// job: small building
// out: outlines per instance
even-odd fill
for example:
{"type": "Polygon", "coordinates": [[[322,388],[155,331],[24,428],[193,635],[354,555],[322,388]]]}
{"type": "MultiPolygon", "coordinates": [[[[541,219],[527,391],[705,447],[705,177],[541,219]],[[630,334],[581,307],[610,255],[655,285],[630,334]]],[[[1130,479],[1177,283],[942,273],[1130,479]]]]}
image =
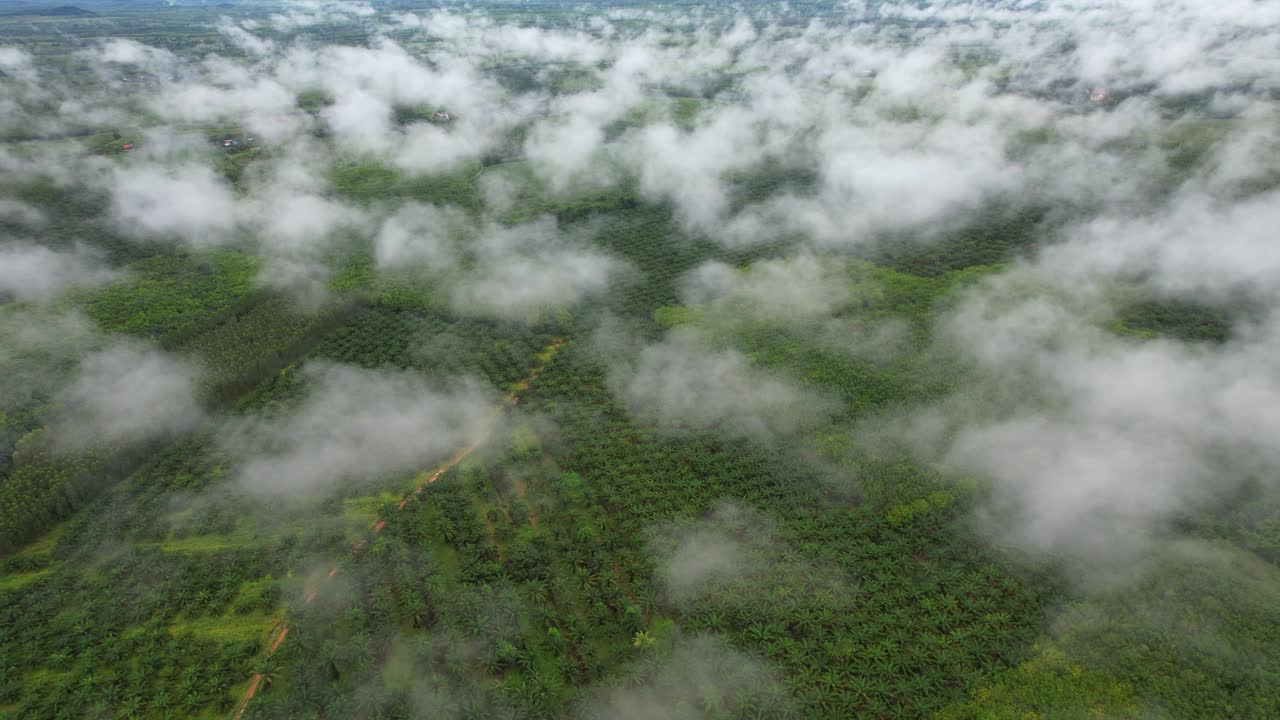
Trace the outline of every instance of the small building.
{"type": "Polygon", "coordinates": [[[120,150],[123,152],[130,152],[134,150],[135,146],[130,143],[125,143],[120,146],[120,150]]]}
{"type": "Polygon", "coordinates": [[[1091,102],[1098,103],[1105,101],[1108,96],[1108,91],[1104,88],[1098,87],[1100,88],[1094,88],[1090,91],[1089,98],[1091,102]]]}
{"type": "Polygon", "coordinates": [[[454,119],[452,114],[446,111],[437,111],[431,115],[430,119],[435,122],[449,122],[454,119]]]}

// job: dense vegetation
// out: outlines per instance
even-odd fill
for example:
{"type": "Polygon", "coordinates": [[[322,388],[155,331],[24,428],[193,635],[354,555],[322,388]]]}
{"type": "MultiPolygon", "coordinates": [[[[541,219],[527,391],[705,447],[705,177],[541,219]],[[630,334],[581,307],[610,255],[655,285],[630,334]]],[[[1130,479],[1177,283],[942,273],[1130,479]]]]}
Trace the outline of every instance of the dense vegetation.
{"type": "MultiPolygon", "coordinates": [[[[180,266],[156,259],[132,282],[161,301],[138,306],[149,311],[129,314],[128,293],[113,284],[88,301],[92,312],[142,336],[179,338],[173,346],[201,349],[230,377],[290,365],[276,350],[316,333],[308,357],[439,375],[471,374],[522,394],[525,416],[549,418],[557,429],[551,436],[533,425],[513,424],[476,459],[468,459],[400,508],[399,495],[343,488],[295,507],[279,506],[268,520],[232,482],[234,461],[199,435],[157,451],[124,483],[96,500],[92,490],[129,471],[94,456],[56,460],[62,476],[38,482],[58,490],[47,501],[18,494],[38,461],[17,452],[18,472],[4,483],[25,539],[83,506],[53,537],[6,559],[4,624],[18,629],[0,648],[10,669],[4,698],[17,717],[120,712],[151,716],[228,713],[251,672],[265,685],[244,717],[410,716],[445,709],[462,717],[608,716],[615,688],[660,688],[705,710],[739,717],[1024,717],[1025,711],[1136,715],[1146,702],[1173,703],[1191,686],[1221,716],[1266,717],[1267,666],[1234,681],[1209,666],[1154,689],[1149,683],[1186,653],[1110,600],[1082,600],[1077,613],[1096,619],[1034,651],[1046,607],[1056,592],[1049,576],[1027,576],[1003,566],[962,524],[971,491],[950,484],[932,470],[824,444],[819,436],[813,445],[863,482],[852,508],[797,447],[763,447],[696,433],[666,437],[635,423],[608,390],[587,322],[575,329],[527,389],[520,383],[544,361],[537,356],[565,330],[452,317],[426,297],[382,295],[349,313],[296,320],[282,299],[258,298],[239,309],[196,283],[163,281],[180,266]],[[657,564],[686,533],[709,533],[740,539],[753,571],[691,589],[672,588],[657,564]],[[670,675],[671,663],[718,667],[754,678],[750,688],[715,683],[691,689],[670,675]],[[166,307],[212,296],[206,314],[221,321],[188,336],[166,307]],[[1131,641],[1151,654],[1129,664],[1115,660],[1131,641]],[[335,573],[290,574],[340,556],[335,573]],[[353,545],[379,516],[387,522],[369,544],[353,545]],[[276,653],[267,651],[285,622],[291,631],[276,653]],[[128,595],[102,593],[105,587],[133,587],[128,595]],[[53,617],[51,622],[23,623],[16,618],[53,617]]],[[[904,321],[908,350],[890,358],[855,360],[817,344],[805,324],[721,324],[723,318],[705,308],[679,308],[674,281],[681,271],[714,256],[737,264],[768,256],[768,249],[734,257],[687,239],[674,226],[667,209],[643,206],[616,213],[600,228],[597,242],[628,257],[649,280],[622,286],[601,303],[655,333],[686,324],[844,397],[846,419],[938,394],[957,380],[910,351],[927,347],[929,319],[944,311],[952,290],[993,271],[991,267],[923,277],[865,264],[852,266],[848,281],[857,300],[843,312],[858,322],[904,321]]],[[[305,383],[293,371],[269,376],[239,403],[242,410],[285,405],[305,393],[305,383]]],[[[1268,605],[1238,608],[1255,620],[1271,612],[1268,605]]],[[[1212,317],[1182,310],[1178,327],[1212,317]]],[[[1264,638],[1250,637],[1260,657],[1275,646],[1264,638]]]]}
{"type": "Polygon", "coordinates": [[[85,311],[104,331],[129,333],[175,345],[225,319],[230,313],[254,302],[252,279],[257,267],[253,258],[230,251],[217,251],[206,256],[160,255],[146,258],[126,266],[128,277],[92,292],[84,301],[85,311]]]}
{"type": "MultiPolygon", "coordinates": [[[[965,475],[907,446],[902,417],[964,396],[979,380],[972,358],[953,352],[947,326],[966,300],[1036,254],[1068,220],[1039,200],[994,202],[932,226],[877,232],[841,252],[783,234],[738,245],[714,241],[629,176],[607,186],[554,192],[523,155],[530,127],[515,127],[483,156],[415,174],[308,130],[303,186],[365,221],[405,202],[445,207],[478,226],[510,228],[554,218],[556,241],[616,263],[616,275],[555,309],[502,320],[465,305],[436,267],[380,267],[374,236],[344,229],[317,241],[323,272],[307,293],[273,283],[257,239],[237,236],[216,247],[134,239],[113,216],[109,197],[72,179],[0,180],[0,195],[38,209],[38,223],[0,216],[0,234],[87,253],[108,270],[99,280],[36,300],[0,300],[0,718],[477,719],[664,717],[997,720],[1093,719],[1280,720],[1280,498],[1262,477],[1179,512],[1139,571],[1110,584],[1082,583],[1065,568],[992,541],[992,479],[965,475]],[[228,428],[263,427],[308,407],[321,381],[309,370],[334,366],[441,387],[482,387],[484,428],[418,467],[389,472],[373,458],[352,477],[276,497],[251,486],[228,428]],[[618,388],[628,352],[684,338],[813,399],[812,421],[778,433],[724,431],[737,417],[707,426],[647,419],[618,388]],[[194,364],[199,423],[133,440],[101,441],[66,450],[54,422],[86,357],[116,342],[194,364]],[[806,279],[832,292],[820,312],[760,312],[750,294],[797,257],[822,269],[806,279]],[[689,279],[709,266],[740,293],[698,298],[689,279]],[[510,196],[494,210],[485,195],[496,187],[510,196]]],[[[213,28],[221,15],[271,22],[251,6],[167,8],[102,1],[88,14],[67,9],[0,19],[7,42],[86,87],[98,77],[79,48],[109,32],[213,64],[254,52],[213,28]]],[[[1156,295],[1128,276],[1103,288],[1110,310],[1087,316],[1094,337],[1138,347],[1173,346],[1195,359],[1253,333],[1250,304],[1156,295]]],[[[55,132],[6,124],[4,161],[45,143],[109,169],[154,128],[145,108],[128,128],[69,122],[55,132]]],[[[735,88],[736,76],[717,72],[696,87],[650,87],[645,102],[601,130],[612,141],[659,117],[686,131],[735,88]]],[[[482,67],[512,97],[596,90],[597,74],[571,62],[545,67],[497,56],[482,67]]],[[[823,181],[817,171],[774,160],[724,177],[728,206],[738,209],[780,194],[809,194],[823,181]]],[[[182,128],[218,152],[221,138],[244,140],[209,161],[239,201],[261,190],[256,166],[276,150],[250,144],[244,127],[214,125],[182,128]]],[[[1165,159],[1157,193],[1203,163],[1220,129],[1206,121],[1153,139],[1165,159]]],[[[295,25],[280,15],[269,39],[361,48],[372,43],[363,16],[295,25]]],[[[492,8],[493,18],[575,29],[578,9],[553,0],[492,8]]],[[[309,121],[328,116],[336,100],[316,89],[285,100],[309,121]]],[[[398,104],[387,121],[398,128],[430,121],[442,105],[398,104]]],[[[1012,151],[1027,153],[1056,139],[1049,129],[1020,136],[1012,151]]],[[[465,246],[449,267],[463,276],[485,261],[465,246]]],[[[1024,390],[1012,373],[993,382],[1007,395],[1024,390]]],[[[797,2],[813,18],[831,4],[797,2]]],[[[420,431],[399,444],[430,446],[420,431]]],[[[498,254],[519,256],[523,236],[498,254]]],[[[383,428],[359,427],[369,445],[383,428]]],[[[617,27],[647,22],[624,12],[617,27]]]]}

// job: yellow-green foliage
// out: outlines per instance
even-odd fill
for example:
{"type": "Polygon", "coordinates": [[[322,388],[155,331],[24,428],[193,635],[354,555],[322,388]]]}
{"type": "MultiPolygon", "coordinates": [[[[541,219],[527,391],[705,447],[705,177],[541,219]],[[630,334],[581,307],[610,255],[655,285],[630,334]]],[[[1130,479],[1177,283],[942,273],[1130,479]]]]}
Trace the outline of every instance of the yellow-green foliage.
{"type": "Polygon", "coordinates": [[[892,525],[899,526],[935,513],[945,509],[955,502],[956,496],[952,490],[946,489],[940,489],[923,498],[919,498],[913,501],[896,505],[890,508],[887,513],[887,518],[892,525]]]}
{"type": "Polygon", "coordinates": [[[59,538],[67,525],[63,522],[47,532],[39,539],[23,548],[20,552],[16,553],[16,557],[28,557],[47,556],[54,548],[59,538]]]}
{"type": "Polygon", "coordinates": [[[129,333],[146,337],[163,338],[191,331],[231,310],[251,294],[259,261],[247,255],[229,250],[219,250],[201,254],[151,257],[131,265],[125,278],[93,292],[85,299],[85,311],[103,330],[129,333]]]}
{"type": "Polygon", "coordinates": [[[465,163],[449,172],[408,176],[395,169],[369,159],[353,158],[337,163],[331,173],[332,182],[338,192],[353,199],[365,202],[384,201],[396,198],[411,199],[443,205],[456,205],[466,208],[477,206],[478,197],[473,180],[481,168],[477,162],[465,163]]]}
{"type": "Polygon", "coordinates": [[[170,633],[175,636],[187,634],[222,642],[226,641],[264,639],[268,637],[271,630],[280,620],[279,615],[258,612],[246,615],[229,615],[178,620],[170,628],[170,633]]]}
{"type": "Polygon", "coordinates": [[[371,197],[375,195],[389,193],[400,178],[394,169],[381,165],[365,162],[357,162],[338,167],[333,174],[333,184],[339,192],[356,197],[371,197]]]}
{"type": "Polygon", "coordinates": [[[397,503],[401,497],[398,493],[387,491],[378,494],[347,498],[343,500],[343,520],[359,533],[364,532],[371,525],[376,522],[380,514],[386,506],[397,503]]]}
{"type": "Polygon", "coordinates": [[[310,89],[300,92],[296,97],[296,103],[298,107],[304,110],[314,112],[332,104],[333,100],[325,90],[321,89],[310,89]]]}
{"type": "Polygon", "coordinates": [[[519,460],[529,460],[538,457],[542,452],[541,443],[536,433],[527,425],[520,425],[513,428],[510,434],[510,443],[509,447],[513,458],[519,460]]]}
{"type": "Polygon", "coordinates": [[[1054,648],[1039,647],[1034,658],[1003,673],[990,685],[977,690],[966,700],[951,706],[936,715],[934,720],[1118,720],[1143,717],[1133,688],[1127,684],[1069,661],[1064,653],[1054,648]]]}
{"type": "Polygon", "coordinates": [[[157,544],[160,549],[169,553],[209,553],[240,548],[262,547],[278,536],[278,532],[261,533],[252,528],[249,523],[242,522],[240,527],[233,532],[192,535],[185,537],[169,538],[157,544]]]}
{"type": "Polygon", "coordinates": [[[586,498],[581,476],[574,472],[569,471],[561,473],[555,488],[561,499],[570,505],[580,505],[586,498]]]}
{"type": "Polygon", "coordinates": [[[127,458],[108,452],[100,446],[71,454],[54,452],[45,430],[30,432],[17,443],[13,455],[13,469],[0,488],[0,551],[14,550],[72,512],[83,501],[94,494],[104,483],[117,476],[122,468],[128,465],[127,458]]]}
{"type": "Polygon", "coordinates": [[[669,306],[659,308],[654,311],[654,318],[657,323],[667,328],[673,328],[678,326],[692,323],[695,319],[695,314],[692,308],[684,306],[669,306]]]}
{"type": "Polygon", "coordinates": [[[121,146],[125,144],[137,144],[141,135],[141,131],[137,129],[118,128],[118,129],[101,132],[90,135],[82,139],[83,146],[90,152],[104,154],[121,152],[121,146]]]}
{"type": "Polygon", "coordinates": [[[50,572],[47,569],[33,572],[10,574],[0,576],[0,592],[16,589],[22,587],[31,582],[45,576],[50,572]]]}
{"type": "Polygon", "coordinates": [[[1280,665],[1280,571],[1276,566],[1227,542],[1184,541],[1165,543],[1151,555],[1140,579],[1118,587],[1104,589],[1068,606],[1054,619],[1055,644],[1091,667],[1132,683],[1151,704],[1162,709],[1195,708],[1195,715],[1170,712],[1172,717],[1253,718],[1280,718],[1280,707],[1275,703],[1276,667],[1280,665]]]}
{"type": "Polygon", "coordinates": [[[353,259],[330,280],[329,286],[335,293],[362,298],[368,302],[396,308],[424,310],[442,306],[441,280],[418,266],[408,270],[376,269],[372,258],[367,256],[353,259]]]}

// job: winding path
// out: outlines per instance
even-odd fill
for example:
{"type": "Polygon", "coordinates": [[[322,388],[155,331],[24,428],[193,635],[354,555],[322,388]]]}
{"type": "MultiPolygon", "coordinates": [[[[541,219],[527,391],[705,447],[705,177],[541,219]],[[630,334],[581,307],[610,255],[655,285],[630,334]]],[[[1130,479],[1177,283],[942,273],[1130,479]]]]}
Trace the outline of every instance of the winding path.
{"type": "MultiPolygon", "coordinates": [[[[413,488],[397,505],[397,510],[402,510],[412,498],[420,494],[423,490],[481,446],[491,435],[499,420],[509,408],[519,405],[520,393],[527,390],[538,377],[545,366],[563,344],[562,340],[556,339],[538,356],[542,360],[526,380],[515,385],[514,389],[505,396],[477,440],[438,468],[413,488]]],[[[261,684],[264,676],[256,672],[251,678],[249,687],[233,709],[231,720],[239,720],[261,684]]],[[[267,656],[274,654],[288,634],[289,629],[282,619],[266,651],[267,656]]],[[[380,519],[371,526],[372,533],[376,535],[385,527],[386,519],[380,519]]],[[[313,589],[306,597],[303,604],[308,606],[316,597],[320,589],[313,589]]],[[[370,541],[366,537],[354,545],[353,550],[358,551],[370,541]]],[[[325,579],[333,578],[339,570],[335,567],[330,569],[325,579]]]]}

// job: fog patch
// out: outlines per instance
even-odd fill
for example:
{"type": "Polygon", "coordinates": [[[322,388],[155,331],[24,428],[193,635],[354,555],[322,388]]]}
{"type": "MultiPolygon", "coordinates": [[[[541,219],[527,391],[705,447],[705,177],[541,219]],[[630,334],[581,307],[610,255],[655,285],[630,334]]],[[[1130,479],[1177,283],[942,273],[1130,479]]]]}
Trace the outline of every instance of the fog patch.
{"type": "Polygon", "coordinates": [[[759,261],[744,269],[737,269],[717,261],[704,263],[682,279],[681,296],[684,302],[696,305],[706,305],[719,317],[731,320],[736,318],[752,318],[776,322],[816,319],[832,315],[853,299],[853,278],[842,259],[802,253],[789,258],[759,261]]]}
{"type": "Polygon", "coordinates": [[[941,405],[916,413],[905,436],[930,455],[990,480],[976,520],[999,543],[1035,557],[1061,560],[1098,573],[1137,563],[1174,532],[1173,522],[1224,503],[1256,484],[1272,485],[1280,460],[1272,439],[1280,427],[1280,353],[1280,324],[1275,315],[1221,347],[1194,346],[1174,341],[1122,338],[1101,327],[1106,308],[1044,286],[1032,295],[1017,276],[994,282],[975,292],[940,324],[945,346],[974,371],[965,389],[941,405]]]}
{"type": "Polygon", "coordinates": [[[7,295],[21,299],[48,298],[70,287],[85,287],[105,283],[117,277],[117,273],[104,266],[101,256],[84,246],[77,246],[69,251],[60,251],[30,243],[0,243],[0,299],[7,295]]]}
{"type": "Polygon", "coordinates": [[[231,455],[244,457],[238,480],[249,493],[265,496],[299,494],[326,490],[346,482],[369,483],[389,475],[424,467],[477,440],[494,420],[496,402],[490,391],[473,381],[446,387],[432,385],[413,373],[365,370],[343,365],[312,363],[304,369],[307,394],[294,411],[278,418],[260,414],[231,423],[222,433],[221,443],[231,455]]]}
{"type": "Polygon", "coordinates": [[[548,311],[573,305],[585,297],[603,292],[610,281],[625,265],[610,256],[591,250],[542,245],[513,249],[512,254],[494,254],[473,274],[464,279],[453,293],[453,308],[464,314],[478,313],[506,319],[535,320],[544,317],[548,311]]]}
{"type": "Polygon", "coordinates": [[[660,342],[643,348],[634,360],[615,362],[608,374],[608,386],[638,418],[669,432],[692,431],[712,431],[734,437],[773,439],[789,437],[823,423],[836,409],[835,403],[779,375],[754,367],[746,356],[736,350],[711,348],[696,332],[678,328],[660,342]]]}
{"type": "Polygon", "coordinates": [[[728,501],[721,501],[705,519],[676,523],[658,532],[658,539],[653,543],[652,552],[659,557],[659,576],[663,587],[673,601],[679,603],[694,597],[705,597],[729,582],[752,573],[759,567],[751,563],[760,559],[755,555],[770,543],[774,528],[771,520],[728,501]]]}
{"type": "Polygon", "coordinates": [[[205,418],[198,395],[199,365],[135,342],[124,341],[94,352],[83,358],[71,384],[59,393],[50,427],[54,442],[65,448],[82,449],[93,445],[137,442],[172,436],[193,428],[205,418]]]}
{"type": "Polygon", "coordinates": [[[590,247],[585,232],[568,232],[560,228],[554,218],[546,217],[515,225],[505,225],[490,219],[474,221],[458,208],[411,204],[402,207],[383,222],[375,241],[377,261],[383,267],[421,267],[439,274],[439,281],[448,287],[452,306],[458,313],[528,321],[542,319],[548,312],[571,306],[588,297],[605,291],[611,280],[629,267],[624,262],[590,247]]]}
{"type": "Polygon", "coordinates": [[[1062,272],[1090,276],[1136,277],[1165,292],[1179,295],[1226,299],[1239,292],[1274,297],[1280,274],[1280,250],[1273,241],[1276,227],[1280,227],[1280,192],[1273,191],[1236,201],[1218,200],[1202,192],[1189,191],[1174,198],[1162,211],[1139,217],[1105,216],[1072,228],[1065,241],[1046,250],[1039,264],[1062,272]]]}
{"type": "Polygon", "coordinates": [[[155,73],[159,73],[169,69],[176,63],[176,57],[169,50],[154,47],[126,38],[112,38],[105,41],[97,48],[83,52],[87,61],[95,63],[103,63],[134,66],[155,73]]]}
{"type": "Polygon", "coordinates": [[[46,221],[45,214],[39,209],[17,200],[6,198],[0,198],[0,223],[10,223],[31,228],[37,228],[44,225],[46,221]]]}
{"type": "Polygon", "coordinates": [[[197,246],[215,245],[228,242],[233,236],[238,217],[236,200],[229,186],[208,167],[193,164],[167,168],[155,165],[124,166],[114,171],[111,201],[112,215],[120,229],[145,237],[164,239],[179,239],[197,246]]]}
{"type": "Polygon", "coordinates": [[[754,707],[765,707],[780,711],[789,703],[776,671],[765,662],[733,648],[720,639],[707,635],[678,640],[669,655],[655,660],[624,687],[600,687],[588,689],[575,714],[581,720],[699,720],[730,715],[754,707]]]}
{"type": "Polygon", "coordinates": [[[379,267],[390,268],[403,266],[424,265],[429,269],[453,269],[459,262],[458,238],[469,230],[471,220],[464,211],[455,207],[410,203],[401,207],[384,219],[375,240],[375,257],[379,267]]]}
{"type": "Polygon", "coordinates": [[[100,344],[102,338],[96,334],[93,322],[80,313],[42,304],[9,304],[0,306],[0,372],[6,380],[0,384],[0,409],[12,410],[26,404],[47,402],[74,367],[75,358],[100,344]]]}

